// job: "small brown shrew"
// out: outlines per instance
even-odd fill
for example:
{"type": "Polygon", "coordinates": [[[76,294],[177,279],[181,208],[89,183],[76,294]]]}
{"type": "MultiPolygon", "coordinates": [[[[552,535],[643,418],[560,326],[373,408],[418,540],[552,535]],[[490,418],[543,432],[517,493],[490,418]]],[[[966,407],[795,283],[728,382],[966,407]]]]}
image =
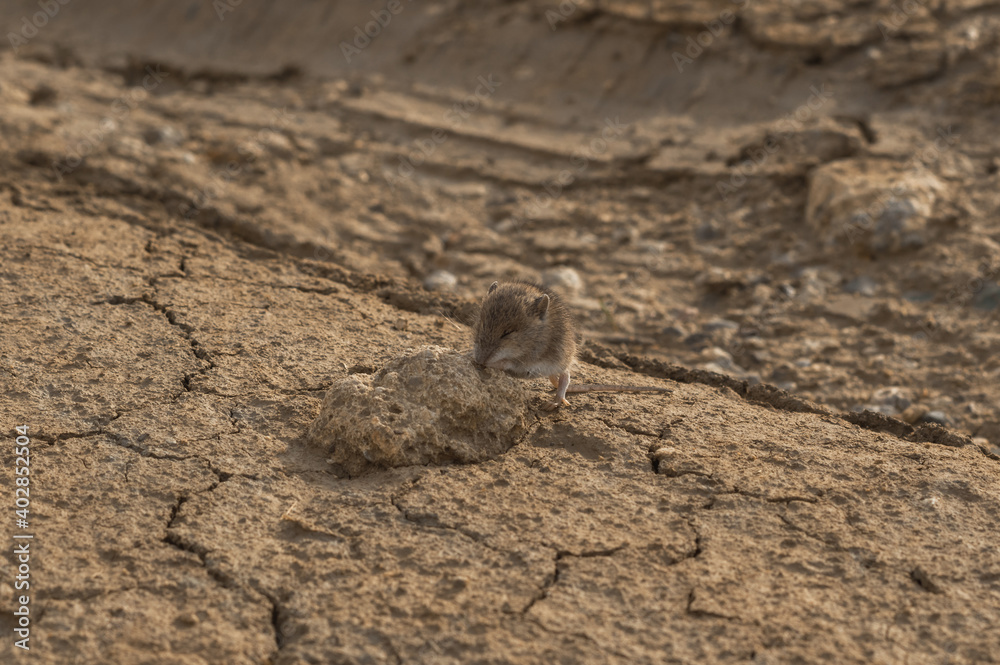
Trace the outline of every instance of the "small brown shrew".
{"type": "Polygon", "coordinates": [[[545,406],[549,411],[568,404],[565,394],[603,391],[622,392],[637,392],[641,391],[670,392],[667,388],[594,384],[570,385],[570,369],[576,355],[577,333],[573,317],[558,295],[546,288],[528,282],[515,281],[492,284],[482,302],[479,317],[474,327],[474,359],[477,364],[502,371],[519,378],[548,377],[556,389],[556,397],[545,406]]]}

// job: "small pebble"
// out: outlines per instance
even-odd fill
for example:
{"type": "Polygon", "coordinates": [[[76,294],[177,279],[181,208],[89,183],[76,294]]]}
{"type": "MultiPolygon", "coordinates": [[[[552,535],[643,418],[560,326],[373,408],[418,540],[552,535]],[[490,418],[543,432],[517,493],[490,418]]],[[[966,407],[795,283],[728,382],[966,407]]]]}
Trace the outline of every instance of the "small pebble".
{"type": "Polygon", "coordinates": [[[679,339],[684,337],[689,333],[679,326],[667,326],[660,330],[660,334],[672,339],[679,339]]]}
{"type": "Polygon", "coordinates": [[[493,228],[499,233],[504,234],[510,234],[519,231],[524,225],[521,219],[512,217],[508,217],[496,223],[493,228]]]}
{"type": "Polygon", "coordinates": [[[706,363],[698,366],[699,368],[706,371],[715,373],[720,374],[732,374],[731,370],[724,367],[717,363],[706,363]]]}
{"type": "Polygon", "coordinates": [[[913,404],[904,410],[899,416],[901,420],[910,424],[915,424],[919,422],[929,413],[929,409],[927,406],[920,404],[913,404]]]}
{"type": "Polygon", "coordinates": [[[890,387],[881,388],[873,392],[870,399],[873,403],[891,408],[893,414],[905,411],[912,403],[902,388],[895,386],[888,386],[890,387]]]}
{"type": "Polygon", "coordinates": [[[800,292],[807,297],[813,297],[820,298],[826,295],[827,290],[827,286],[820,276],[820,269],[813,267],[806,267],[798,271],[799,275],[800,292]]]}
{"type": "Polygon", "coordinates": [[[992,310],[1000,308],[1000,285],[996,284],[989,284],[980,290],[975,296],[972,301],[974,307],[983,310],[992,310]]]}
{"type": "Polygon", "coordinates": [[[573,268],[566,266],[560,266],[543,271],[541,279],[542,285],[557,292],[572,296],[576,296],[581,292],[583,284],[578,272],[573,268]]]}
{"type": "Polygon", "coordinates": [[[739,329],[739,324],[733,321],[726,319],[716,319],[707,323],[703,326],[703,330],[708,333],[716,331],[735,331],[739,329]]]}
{"type": "Polygon", "coordinates": [[[436,270],[428,275],[425,279],[423,283],[424,288],[431,291],[449,291],[454,289],[457,285],[458,281],[456,275],[444,270],[436,270]]]}
{"type": "Polygon", "coordinates": [[[902,296],[905,300],[916,303],[926,303],[930,302],[934,299],[935,295],[932,291],[919,291],[911,290],[903,293],[902,296]]]}
{"type": "Polygon", "coordinates": [[[711,362],[718,362],[721,364],[732,362],[732,356],[724,350],[718,347],[712,347],[706,349],[701,352],[701,358],[706,361],[711,362]]]}
{"type": "Polygon", "coordinates": [[[184,136],[177,128],[168,125],[157,127],[148,129],[142,133],[142,137],[148,145],[162,144],[171,147],[179,145],[184,142],[184,136]]]}
{"type": "Polygon", "coordinates": [[[775,257],[772,262],[776,265],[789,268],[795,266],[797,262],[797,257],[795,251],[790,251],[775,257]]]}
{"type": "Polygon", "coordinates": [[[637,229],[633,227],[620,226],[614,230],[611,235],[612,240],[613,240],[619,244],[632,244],[638,241],[639,233],[637,229]]]}
{"type": "Polygon", "coordinates": [[[869,411],[875,413],[879,413],[887,416],[898,417],[898,412],[890,406],[879,404],[856,404],[850,408],[850,412],[860,413],[865,411],[869,411]]]}
{"type": "Polygon", "coordinates": [[[781,381],[791,382],[798,378],[797,368],[790,364],[786,363],[783,363],[771,371],[771,381],[776,382],[777,386],[781,381]]]}
{"type": "Polygon", "coordinates": [[[844,284],[842,288],[846,293],[856,294],[868,297],[874,296],[878,285],[876,281],[872,278],[867,276],[861,276],[844,284]]]}
{"type": "Polygon", "coordinates": [[[919,249],[927,245],[927,241],[923,234],[914,230],[913,232],[907,233],[903,236],[900,243],[901,249],[906,250],[919,249]]]}
{"type": "Polygon", "coordinates": [[[944,412],[937,410],[926,412],[922,420],[924,422],[942,425],[948,425],[950,421],[944,412]]]}
{"type": "Polygon", "coordinates": [[[711,340],[710,336],[702,333],[694,333],[684,339],[684,344],[696,350],[709,346],[711,344],[711,340]]]}
{"type": "Polygon", "coordinates": [[[183,625],[188,626],[194,626],[198,624],[199,620],[197,616],[192,612],[188,612],[182,614],[177,617],[177,622],[183,625]]]}
{"type": "Polygon", "coordinates": [[[695,238],[699,241],[703,242],[715,239],[721,237],[722,233],[722,229],[715,221],[707,221],[699,225],[695,230],[695,238]]]}

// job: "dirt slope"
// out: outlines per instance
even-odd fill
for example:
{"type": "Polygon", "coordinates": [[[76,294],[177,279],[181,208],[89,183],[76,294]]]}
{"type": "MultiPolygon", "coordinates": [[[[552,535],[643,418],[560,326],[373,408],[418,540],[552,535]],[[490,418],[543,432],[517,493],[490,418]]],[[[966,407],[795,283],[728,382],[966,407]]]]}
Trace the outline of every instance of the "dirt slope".
{"type": "MultiPolygon", "coordinates": [[[[370,17],[367,3],[245,2],[215,12],[210,3],[67,4],[28,40],[0,53],[0,471],[5,489],[15,487],[15,426],[27,424],[32,442],[30,529],[18,529],[8,513],[0,537],[31,532],[31,653],[13,646],[16,556],[9,546],[0,589],[1,658],[46,663],[987,663],[1000,661],[1000,488],[998,147],[997,8],[989,3],[925,4],[899,17],[889,3],[582,3],[574,9],[539,3],[409,3],[348,63],[342,47],[370,17]],[[474,303],[494,278],[545,279],[566,293],[584,327],[581,380],[669,386],[670,395],[575,395],[568,410],[543,412],[545,381],[531,387],[525,435],[498,458],[472,465],[404,467],[345,478],[304,437],[330,385],[428,345],[467,350],[474,303]]],[[[16,31],[39,5],[12,1],[0,12],[0,25],[16,31]]]]}

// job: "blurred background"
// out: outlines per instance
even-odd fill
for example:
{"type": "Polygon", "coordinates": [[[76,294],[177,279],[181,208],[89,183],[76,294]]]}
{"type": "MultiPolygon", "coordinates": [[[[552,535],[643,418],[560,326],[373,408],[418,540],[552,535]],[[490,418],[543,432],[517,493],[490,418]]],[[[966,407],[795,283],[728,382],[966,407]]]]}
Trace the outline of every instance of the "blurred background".
{"type": "Polygon", "coordinates": [[[873,409],[915,423],[935,421],[981,439],[1000,455],[1000,193],[1000,7],[984,0],[945,2],[725,0],[697,2],[586,1],[368,2],[230,0],[110,2],[71,0],[0,1],[0,183],[18,206],[23,189],[49,188],[30,204],[45,207],[47,196],[69,198],[78,214],[134,215],[151,228],[180,223],[201,225],[269,250],[416,283],[459,300],[476,301],[495,278],[518,277],[541,281],[564,293],[579,314],[586,340],[778,387],[838,409],[873,409]]]}

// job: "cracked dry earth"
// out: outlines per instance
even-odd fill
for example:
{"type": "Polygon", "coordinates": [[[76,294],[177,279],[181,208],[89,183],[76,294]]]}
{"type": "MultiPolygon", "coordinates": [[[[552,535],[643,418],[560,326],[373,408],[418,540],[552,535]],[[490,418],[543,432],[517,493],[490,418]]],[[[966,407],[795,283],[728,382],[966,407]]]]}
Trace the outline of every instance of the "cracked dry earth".
{"type": "MultiPolygon", "coordinates": [[[[1000,264],[996,230],[996,118],[962,106],[995,95],[996,21],[987,2],[922,10],[887,44],[873,26],[885,5],[756,3],[735,32],[699,59],[688,77],[664,76],[673,107],[657,110],[646,87],[671,60],[656,40],[680,44],[723,5],[661,7],[645,14],[624,1],[589,5],[552,35],[540,3],[485,3],[473,23],[459,3],[426,3],[364,53],[367,71],[340,71],[332,24],[347,37],[361,3],[339,3],[332,14],[293,21],[294,45],[266,3],[244,1],[207,52],[179,53],[168,36],[208,31],[216,19],[171,3],[143,2],[155,22],[105,2],[73,15],[72,4],[19,57],[0,51],[0,475],[14,486],[13,427],[27,424],[32,438],[32,651],[13,647],[13,575],[0,576],[0,661],[48,663],[254,664],[343,663],[901,663],[925,665],[1000,663],[1000,446],[993,281],[957,305],[944,291],[1000,264]],[[467,351],[475,300],[496,276],[535,277],[558,265],[576,267],[584,283],[573,299],[586,335],[578,375],[585,382],[661,385],[669,395],[580,394],[555,415],[542,411],[547,383],[530,384],[525,430],[509,450],[478,464],[404,467],[343,476],[304,438],[330,386],[352,375],[367,377],[409,352],[429,345],[467,351]],[[816,192],[859,174],[897,169],[950,121],[964,139],[920,170],[923,246],[828,245],[816,192]],[[837,98],[736,193],[723,201],[715,185],[822,81],[834,81],[837,98]],[[390,186],[388,177],[475,78],[492,70],[509,87],[453,132],[414,177],[390,186]],[[546,209],[530,205],[612,114],[633,128],[546,209]],[[949,416],[953,429],[845,410],[890,384],[949,416]],[[53,173],[122,99],[137,101],[74,167],[53,173]],[[720,347],[763,377],[763,384],[717,374],[720,347]],[[457,276],[455,291],[428,291],[414,285],[441,268],[457,276]],[[486,60],[463,59],[483,38],[476,25],[500,31],[486,60]],[[169,74],[150,95],[132,98],[149,65],[169,74]],[[596,54],[587,67],[545,67],[573,49],[596,54]],[[874,275],[871,293],[841,293],[843,282],[874,275]],[[286,62],[314,63],[314,71],[269,75],[286,62]],[[739,342],[720,317],[757,332],[739,342]],[[746,97],[737,111],[720,91],[730,86],[746,97]],[[306,59],[321,36],[332,58],[306,59]],[[239,174],[220,183],[214,175],[235,161],[239,174]],[[110,48],[108,31],[133,42],[110,48]],[[233,34],[259,47],[236,49],[233,34]]],[[[9,544],[13,523],[5,512],[0,537],[9,544]]]]}
{"type": "MultiPolygon", "coordinates": [[[[401,310],[387,302],[403,285],[375,286],[345,272],[323,276],[323,264],[278,256],[200,228],[164,219],[152,230],[123,214],[86,214],[39,183],[4,225],[4,271],[3,424],[28,423],[34,433],[36,662],[204,663],[497,662],[992,662],[997,652],[997,463],[975,446],[910,442],[822,412],[804,413],[743,398],[729,387],[677,382],[670,398],[628,395],[576,396],[573,408],[552,417],[539,413],[524,440],[498,459],[469,466],[400,468],[351,479],[336,478],[300,438],[318,408],[324,383],[419,341],[462,348],[468,335],[436,315],[401,310]]],[[[597,366],[585,368],[596,379],[621,382],[655,379],[597,366]]]]}
{"type": "MultiPolygon", "coordinates": [[[[300,441],[331,378],[373,367],[399,349],[426,342],[464,349],[469,334],[436,313],[401,309],[390,302],[421,297],[393,280],[378,280],[283,256],[156,213],[140,217],[111,200],[92,210],[74,192],[39,181],[20,184],[20,201],[4,220],[3,426],[26,423],[33,429],[36,634],[32,660],[40,663],[635,662],[993,662],[998,652],[997,461],[963,439],[948,445],[911,441],[857,426],[816,406],[810,414],[768,399],[745,399],[729,387],[682,381],[669,398],[629,395],[576,396],[572,410],[537,417],[524,440],[498,459],[471,466],[402,468],[344,480],[328,473],[324,457],[300,441]]],[[[608,383],[656,379],[633,373],[607,349],[592,344],[585,373],[608,383]]],[[[3,450],[5,483],[11,481],[10,447],[3,450]]],[[[0,648],[13,658],[9,638],[0,648]]]]}

